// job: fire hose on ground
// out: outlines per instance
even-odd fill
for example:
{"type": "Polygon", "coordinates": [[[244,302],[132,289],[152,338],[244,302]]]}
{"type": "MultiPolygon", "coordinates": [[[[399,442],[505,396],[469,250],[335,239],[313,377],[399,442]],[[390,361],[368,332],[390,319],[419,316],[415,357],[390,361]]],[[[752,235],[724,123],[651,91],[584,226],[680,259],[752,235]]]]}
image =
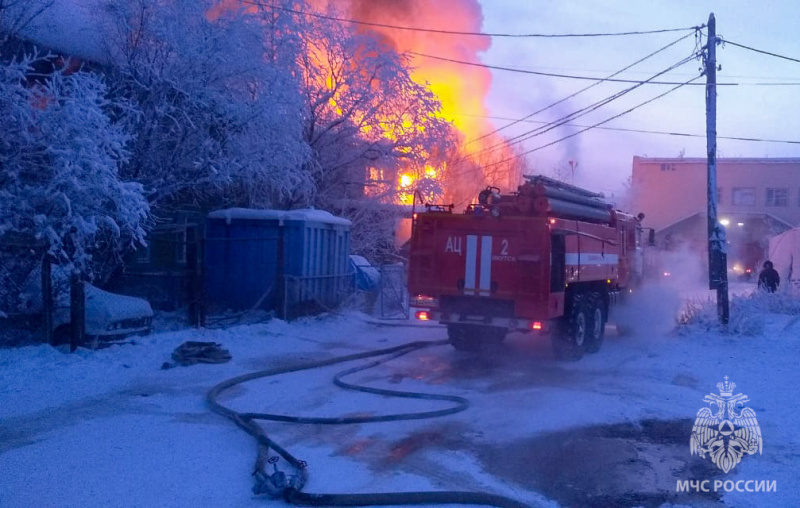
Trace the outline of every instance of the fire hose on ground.
{"type": "Polygon", "coordinates": [[[457,491],[401,492],[350,494],[335,494],[307,493],[302,491],[308,478],[307,465],[271,439],[257,420],[312,424],[352,424],[434,418],[453,414],[466,410],[470,403],[464,397],[391,390],[363,386],[345,382],[343,378],[357,372],[369,369],[420,349],[448,344],[443,341],[419,341],[389,348],[342,356],[288,367],[263,370],[228,379],[212,388],[207,395],[208,403],[213,411],[229,419],[256,439],[258,443],[258,451],[253,475],[255,479],[254,494],[282,498],[291,504],[321,506],[356,506],[446,504],[482,505],[504,508],[523,508],[528,505],[507,497],[484,492],[457,491]],[[217,399],[225,391],[239,384],[262,378],[324,367],[351,361],[379,357],[384,357],[366,364],[340,372],[334,378],[334,383],[344,389],[379,395],[406,398],[452,402],[452,406],[441,410],[374,416],[358,416],[334,418],[297,416],[261,413],[240,413],[220,404],[217,399]],[[295,470],[296,474],[288,475],[277,468],[278,456],[271,457],[271,450],[278,454],[295,470]],[[268,463],[274,467],[271,473],[266,470],[268,463]]]}

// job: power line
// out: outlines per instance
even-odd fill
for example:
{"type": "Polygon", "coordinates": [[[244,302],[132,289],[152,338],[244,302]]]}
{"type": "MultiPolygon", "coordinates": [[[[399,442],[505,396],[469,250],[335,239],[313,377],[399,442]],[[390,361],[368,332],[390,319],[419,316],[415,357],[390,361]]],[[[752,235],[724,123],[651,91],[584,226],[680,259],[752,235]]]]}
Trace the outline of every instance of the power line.
{"type": "MultiPolygon", "coordinates": [[[[757,75],[735,74],[726,74],[727,78],[745,79],[754,80],[767,80],[792,82],[796,82],[800,83],[800,76],[771,76],[757,75]]],[[[557,67],[536,67],[534,70],[560,72],[577,72],[594,73],[607,75],[613,71],[609,69],[585,69],[557,67]]],[[[642,70],[636,71],[628,70],[623,73],[626,75],[651,75],[656,71],[650,70],[642,70]]],[[[670,76],[689,78],[695,75],[695,73],[681,72],[670,73],[670,76]]],[[[741,82],[740,87],[748,84],[741,82]]],[[[595,79],[602,79],[598,75],[595,79]]]]}
{"type": "Polygon", "coordinates": [[[724,39],[719,38],[723,43],[728,44],[745,49],[755,52],[779,58],[795,62],[800,63],[800,59],[790,57],[767,51],[758,49],[724,39]]]}
{"type": "MultiPolygon", "coordinates": [[[[524,69],[473,62],[472,62],[410,51],[407,54],[463,65],[519,73],[551,77],[606,82],[629,83],[641,83],[643,80],[636,80],[616,78],[601,78],[586,76],[542,72],[524,69]]],[[[665,85],[684,85],[680,82],[651,81],[648,84],[665,85]]],[[[731,85],[731,83],[718,83],[718,85],[731,85]]],[[[698,83],[697,85],[705,86],[704,84],[698,83]]]]}
{"type": "Polygon", "coordinates": [[[699,79],[703,75],[699,75],[666,91],[658,95],[611,117],[571,134],[551,142],[526,151],[508,158],[481,166],[484,168],[492,167],[498,165],[514,160],[538,151],[556,144],[571,138],[589,130],[595,128],[627,114],[659,99],[699,79]]]}
{"type": "Polygon", "coordinates": [[[564,33],[560,34],[530,33],[521,34],[447,30],[423,27],[407,26],[370,22],[332,16],[319,13],[299,10],[274,5],[254,0],[240,0],[244,3],[261,7],[265,7],[310,17],[342,23],[347,23],[364,26],[449,35],[468,36],[495,37],[520,38],[574,38],[645,35],[702,29],[706,25],[637,31],[590,33],[564,33]]]}
{"type": "MultiPolygon", "coordinates": [[[[519,73],[551,77],[571,79],[612,82],[629,83],[639,83],[642,81],[636,80],[613,78],[600,78],[588,76],[573,75],[554,73],[549,73],[524,69],[473,62],[408,51],[407,54],[469,66],[519,73]]],[[[800,82],[779,82],[775,83],[763,82],[749,83],[727,82],[716,83],[716,86],[800,86],[800,82]]],[[[660,81],[650,81],[649,84],[658,85],[681,85],[686,86],[684,82],[660,81]]],[[[689,83],[689,85],[696,86],[706,86],[706,83],[689,83]]]]}
{"type": "Polygon", "coordinates": [[[534,112],[516,121],[501,127],[479,137],[467,142],[466,145],[468,145],[492,135],[512,126],[519,122],[523,121],[554,107],[602,83],[602,79],[608,79],[618,75],[661,52],[671,47],[692,35],[691,33],[679,38],[672,42],[641,58],[629,65],[599,80],[594,83],[583,88],[574,93],[569,95],[534,112]]]}
{"type": "MultiPolygon", "coordinates": [[[[615,127],[609,127],[599,126],[595,129],[603,130],[637,133],[675,136],[680,137],[691,137],[706,138],[706,134],[696,134],[679,132],[661,131],[615,127]]],[[[754,142],[780,143],[793,144],[800,144],[800,140],[782,140],[732,136],[716,136],[720,139],[754,142]]],[[[466,113],[455,113],[460,116],[480,118],[505,121],[531,123],[547,125],[551,123],[543,121],[517,119],[499,116],[470,114],[466,113]]],[[[564,123],[565,126],[581,128],[590,127],[585,125],[570,123],[564,123]]]]}
{"type": "Polygon", "coordinates": [[[694,59],[695,55],[693,54],[652,76],[647,80],[642,81],[630,87],[566,115],[541,127],[536,128],[481,150],[472,155],[478,155],[484,153],[488,153],[502,147],[509,147],[513,145],[521,143],[533,137],[539,136],[563,125],[570,121],[590,113],[618,99],[661,75],[677,68],[694,59]]]}

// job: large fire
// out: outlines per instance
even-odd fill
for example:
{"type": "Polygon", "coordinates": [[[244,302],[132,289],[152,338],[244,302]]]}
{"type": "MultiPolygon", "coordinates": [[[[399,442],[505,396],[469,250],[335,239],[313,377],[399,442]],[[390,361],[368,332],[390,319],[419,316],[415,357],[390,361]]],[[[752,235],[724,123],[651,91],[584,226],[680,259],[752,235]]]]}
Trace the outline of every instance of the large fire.
{"type": "MultiPolygon", "coordinates": [[[[499,135],[494,133],[494,127],[486,118],[487,111],[484,101],[488,94],[491,83],[491,72],[485,68],[463,65],[410,54],[413,79],[419,83],[426,83],[441,102],[441,116],[454,125],[460,134],[459,158],[441,167],[426,166],[420,171],[401,171],[394,177],[398,203],[409,204],[413,201],[417,182],[422,178],[440,181],[444,188],[444,199],[458,203],[472,200],[483,186],[489,184],[508,189],[515,187],[522,172],[522,161],[513,160],[513,152],[499,135]]],[[[325,13],[331,8],[349,19],[374,24],[427,28],[444,31],[477,33],[481,31],[483,18],[478,0],[306,0],[316,12],[325,13]]],[[[365,25],[353,25],[356,30],[375,35],[391,45],[400,53],[430,53],[443,58],[480,63],[478,54],[490,48],[491,40],[489,36],[457,35],[365,25]]],[[[240,0],[221,0],[217,9],[222,10],[238,4],[240,0]]],[[[369,173],[383,176],[382,172],[375,170],[369,173]]],[[[391,137],[391,133],[386,131],[385,136],[391,137]]]]}
{"type": "MultiPolygon", "coordinates": [[[[487,113],[483,101],[489,91],[491,75],[488,69],[429,59],[412,55],[413,76],[418,83],[429,82],[432,90],[440,99],[444,118],[452,122],[468,137],[477,137],[491,129],[488,123],[478,116],[487,113]]],[[[420,27],[430,27],[445,31],[477,32],[481,31],[482,15],[478,0],[316,0],[320,3],[329,2],[339,7],[349,6],[348,13],[353,19],[379,24],[420,27]]],[[[363,26],[359,29],[372,31],[393,43],[398,52],[434,53],[438,56],[479,63],[478,53],[488,49],[492,41],[486,36],[463,36],[368,26],[363,26]]]]}
{"type": "MultiPolygon", "coordinates": [[[[489,184],[509,188],[515,186],[521,173],[521,163],[509,161],[502,166],[494,162],[512,158],[513,154],[498,135],[492,134],[494,127],[485,117],[487,113],[484,101],[488,94],[492,77],[489,69],[411,55],[412,77],[419,83],[427,82],[442,104],[441,117],[453,123],[462,135],[461,151],[464,157],[459,168],[448,168],[462,174],[463,185],[459,185],[458,178],[445,178],[446,168],[425,167],[423,174],[404,172],[397,176],[398,200],[409,205],[413,199],[413,189],[417,180],[422,177],[441,179],[446,183],[445,196],[454,201],[473,199],[481,185],[489,184]]],[[[481,32],[483,18],[481,8],[477,0],[314,0],[310,3],[320,11],[332,6],[352,19],[375,24],[427,28],[455,32],[481,32]]],[[[458,35],[373,26],[358,25],[359,30],[373,32],[392,44],[398,52],[428,53],[445,58],[480,63],[479,54],[490,47],[491,39],[487,36],[458,35]]]]}

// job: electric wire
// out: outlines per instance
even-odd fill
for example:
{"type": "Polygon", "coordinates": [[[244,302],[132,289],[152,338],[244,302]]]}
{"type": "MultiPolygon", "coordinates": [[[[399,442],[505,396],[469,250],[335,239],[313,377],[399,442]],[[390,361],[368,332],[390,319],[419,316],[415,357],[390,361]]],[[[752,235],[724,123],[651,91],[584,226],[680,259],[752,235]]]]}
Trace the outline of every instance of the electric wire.
{"type": "Polygon", "coordinates": [[[693,31],[705,27],[705,25],[635,31],[588,33],[506,33],[471,31],[463,31],[399,25],[364,21],[328,15],[316,12],[306,11],[279,6],[255,0],[241,0],[243,3],[263,7],[334,22],[381,28],[427,33],[448,35],[508,38],[581,38],[647,35],[683,31],[693,31]]]}
{"type": "Polygon", "coordinates": [[[484,168],[496,166],[512,161],[554,145],[588,131],[627,114],[667,95],[699,79],[703,75],[699,75],[694,78],[676,86],[658,95],[636,105],[624,111],[592,125],[582,129],[576,132],[551,142],[526,151],[507,158],[500,161],[490,163],[482,166],[484,168]]]}
{"type": "Polygon", "coordinates": [[[741,48],[758,53],[767,55],[786,60],[795,62],[800,63],[800,59],[798,59],[775,53],[755,48],[718,37],[721,42],[725,44],[729,44],[733,46],[741,48]]]}
{"type": "MultiPolygon", "coordinates": [[[[706,138],[706,134],[698,134],[678,132],[662,131],[639,129],[616,127],[600,126],[595,129],[623,132],[674,136],[683,137],[691,137],[706,138]]],[[[553,122],[531,120],[527,119],[523,120],[500,116],[472,114],[464,113],[456,113],[457,116],[480,118],[495,120],[508,121],[514,123],[521,122],[548,125],[553,122]]],[[[742,141],[772,143],[800,144],[800,140],[784,140],[734,136],[719,136],[718,134],[717,139],[724,139],[742,141]]],[[[587,125],[567,123],[564,126],[582,128],[587,127],[587,125]]]]}
{"type": "MultiPolygon", "coordinates": [[[[551,73],[519,68],[474,62],[410,51],[409,50],[406,54],[448,62],[462,65],[524,74],[567,79],[628,83],[635,83],[639,82],[638,80],[618,78],[600,78],[589,76],[555,73],[551,73]]],[[[800,82],[780,82],[776,83],[764,82],[749,83],[733,82],[718,82],[715,86],[800,86],[800,82]]],[[[657,85],[684,85],[685,82],[671,81],[653,81],[648,84],[657,85]]],[[[703,83],[691,83],[690,86],[707,86],[703,83]]]]}
{"type": "Polygon", "coordinates": [[[531,138],[544,134],[573,120],[586,115],[614,101],[640,87],[652,80],[693,60],[697,55],[690,55],[660,72],[653,75],[647,80],[641,81],[635,85],[620,91],[566,115],[558,119],[500,142],[471,154],[473,158],[481,155],[490,153],[504,147],[509,147],[523,142],[531,138]]]}
{"type": "MultiPolygon", "coordinates": [[[[407,51],[406,54],[468,66],[519,73],[541,76],[568,79],[635,84],[643,82],[641,80],[618,78],[600,78],[589,76],[555,73],[550,73],[497,65],[474,62],[433,55],[411,51],[407,51]]],[[[683,85],[683,83],[675,81],[649,81],[648,83],[654,85],[683,85]]],[[[718,83],[718,85],[736,85],[736,83],[718,83]]],[[[706,86],[703,84],[696,84],[702,86],[706,86]]]]}
{"type": "Polygon", "coordinates": [[[595,83],[589,85],[569,95],[534,112],[522,118],[469,141],[464,145],[466,146],[480,140],[502,131],[520,122],[522,122],[556,106],[584,92],[601,84],[604,79],[612,78],[624,72],[673,46],[694,34],[690,33],[685,35],[647,55],[639,59],[623,68],[603,78],[598,79],[595,83]]]}

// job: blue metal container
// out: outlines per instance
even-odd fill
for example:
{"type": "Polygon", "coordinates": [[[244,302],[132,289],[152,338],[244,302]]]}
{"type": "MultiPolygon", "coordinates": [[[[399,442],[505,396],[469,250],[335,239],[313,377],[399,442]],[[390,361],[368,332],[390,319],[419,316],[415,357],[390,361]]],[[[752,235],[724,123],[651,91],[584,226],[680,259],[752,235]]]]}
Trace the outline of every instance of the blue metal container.
{"type": "Polygon", "coordinates": [[[349,243],[350,221],[320,210],[296,210],[288,211],[233,208],[211,212],[206,223],[205,270],[206,301],[212,309],[223,310],[277,309],[289,317],[337,307],[348,294],[347,285],[352,286],[352,272],[349,267],[349,243]]]}

